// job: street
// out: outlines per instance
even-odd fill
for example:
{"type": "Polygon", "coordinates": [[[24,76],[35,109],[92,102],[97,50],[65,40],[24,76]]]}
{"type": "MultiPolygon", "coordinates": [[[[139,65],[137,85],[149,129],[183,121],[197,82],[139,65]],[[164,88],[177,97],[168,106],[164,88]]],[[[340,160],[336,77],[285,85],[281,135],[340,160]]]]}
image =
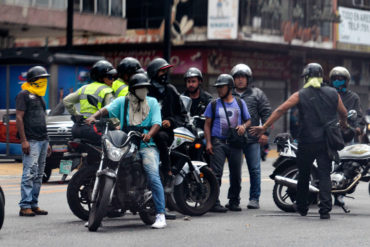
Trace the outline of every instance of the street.
{"type": "MultiPolygon", "coordinates": [[[[320,220],[317,207],[312,206],[307,217],[302,217],[294,213],[286,213],[279,210],[275,205],[272,199],[273,182],[268,176],[272,171],[272,163],[274,158],[270,156],[266,161],[261,163],[262,169],[262,195],[260,200],[261,210],[247,210],[249,184],[247,166],[243,165],[243,180],[241,198],[242,212],[208,213],[200,217],[185,217],[177,212],[177,220],[167,220],[168,227],[161,230],[155,230],[143,224],[138,215],[128,214],[122,218],[103,219],[103,227],[99,228],[97,232],[89,232],[82,222],[71,213],[66,200],[66,192],[67,184],[59,184],[58,180],[62,177],[54,169],[50,182],[42,186],[40,197],[40,207],[49,211],[49,215],[28,218],[18,216],[19,211],[21,164],[8,164],[0,163],[0,183],[5,193],[6,199],[6,214],[4,224],[0,234],[0,246],[147,246],[282,246],[369,246],[370,240],[368,230],[370,226],[370,203],[367,183],[361,183],[354,194],[355,200],[349,198],[345,199],[351,212],[346,215],[340,207],[334,207],[331,216],[331,220],[320,220]]],[[[226,164],[220,198],[223,205],[227,203],[228,175],[228,169],[226,164]]]]}

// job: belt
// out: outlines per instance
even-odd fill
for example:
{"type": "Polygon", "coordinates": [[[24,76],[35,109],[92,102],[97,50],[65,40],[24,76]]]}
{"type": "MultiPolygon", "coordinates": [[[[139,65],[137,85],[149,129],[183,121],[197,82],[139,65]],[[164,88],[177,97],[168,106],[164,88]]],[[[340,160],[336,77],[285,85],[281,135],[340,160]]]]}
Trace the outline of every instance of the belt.
{"type": "Polygon", "coordinates": [[[220,142],[225,144],[229,144],[227,140],[228,139],[223,139],[216,137],[212,137],[212,141],[220,142]]]}

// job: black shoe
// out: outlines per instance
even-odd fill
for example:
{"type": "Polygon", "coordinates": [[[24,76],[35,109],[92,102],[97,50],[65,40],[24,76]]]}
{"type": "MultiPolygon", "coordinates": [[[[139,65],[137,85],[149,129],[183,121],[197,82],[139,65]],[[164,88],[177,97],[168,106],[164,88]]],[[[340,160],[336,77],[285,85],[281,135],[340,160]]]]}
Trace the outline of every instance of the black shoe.
{"type": "Polygon", "coordinates": [[[229,210],[228,209],[218,204],[219,205],[215,205],[212,209],[211,207],[210,212],[225,213],[229,210]]]}
{"type": "Polygon", "coordinates": [[[307,207],[306,209],[303,209],[299,207],[298,206],[296,203],[293,203],[293,207],[296,212],[297,212],[302,216],[306,216],[308,212],[308,211],[307,207]]]}
{"type": "Polygon", "coordinates": [[[321,213],[320,215],[320,219],[330,219],[330,214],[328,213],[321,213]]]}
{"type": "Polygon", "coordinates": [[[237,204],[235,203],[229,203],[224,206],[229,209],[231,211],[242,211],[241,207],[237,204]]]}

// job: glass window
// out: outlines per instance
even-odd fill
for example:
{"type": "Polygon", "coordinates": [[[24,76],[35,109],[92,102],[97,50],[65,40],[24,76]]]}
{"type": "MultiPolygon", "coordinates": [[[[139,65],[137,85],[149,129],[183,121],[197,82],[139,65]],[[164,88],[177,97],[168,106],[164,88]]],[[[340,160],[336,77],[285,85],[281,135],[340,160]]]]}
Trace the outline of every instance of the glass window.
{"type": "Polygon", "coordinates": [[[57,9],[66,9],[67,7],[67,0],[52,0],[52,7],[50,8],[57,9]]]}
{"type": "Polygon", "coordinates": [[[111,0],[111,16],[118,16],[122,17],[122,0],[111,0]]]}
{"type": "Polygon", "coordinates": [[[94,0],[82,0],[83,2],[83,8],[82,12],[94,13],[94,0]]]}
{"type": "Polygon", "coordinates": [[[40,7],[47,7],[45,8],[49,7],[49,0],[35,0],[35,6],[40,7]]]}
{"type": "Polygon", "coordinates": [[[97,13],[104,15],[108,15],[108,6],[109,8],[108,0],[99,0],[98,3],[97,9],[97,13]]]}

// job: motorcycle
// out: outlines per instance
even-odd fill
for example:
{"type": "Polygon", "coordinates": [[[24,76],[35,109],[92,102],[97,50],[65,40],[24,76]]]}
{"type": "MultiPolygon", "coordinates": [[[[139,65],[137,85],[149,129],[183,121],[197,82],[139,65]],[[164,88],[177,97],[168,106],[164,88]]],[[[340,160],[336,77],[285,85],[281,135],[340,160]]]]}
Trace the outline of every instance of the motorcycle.
{"type": "Polygon", "coordinates": [[[370,143],[370,110],[368,110],[367,115],[365,117],[365,121],[366,123],[364,133],[364,138],[363,136],[364,141],[362,142],[366,143],[370,143]]]}
{"type": "Polygon", "coordinates": [[[5,196],[3,191],[0,185],[0,229],[2,228],[4,220],[5,214],[5,196]]]}
{"type": "MultiPolygon", "coordinates": [[[[175,177],[174,184],[174,192],[167,196],[167,205],[169,208],[177,206],[181,213],[193,216],[199,216],[204,214],[210,210],[214,205],[219,195],[219,186],[215,175],[209,168],[207,163],[202,161],[204,159],[202,146],[204,151],[203,137],[204,139],[204,131],[196,126],[196,121],[202,120],[199,116],[191,117],[188,114],[189,122],[187,127],[179,127],[174,129],[174,140],[169,148],[172,170],[175,177]]],[[[191,99],[186,96],[180,96],[183,102],[185,107],[189,112],[191,105],[191,99]]]]}
{"type": "MultiPolygon", "coordinates": [[[[289,133],[278,134],[275,140],[279,154],[278,159],[273,163],[274,171],[269,177],[275,181],[273,189],[273,199],[277,207],[286,212],[294,212],[293,204],[296,200],[296,196],[298,169],[296,161],[298,147],[293,141],[289,133]]],[[[347,146],[342,150],[338,152],[339,158],[339,162],[333,162],[331,175],[332,190],[331,192],[333,196],[346,196],[354,192],[357,186],[360,181],[369,182],[370,178],[369,170],[370,166],[370,146],[365,144],[356,144],[347,146]]],[[[317,196],[319,192],[318,185],[318,168],[315,160],[311,173],[309,189],[309,195],[308,199],[311,205],[317,201],[317,196]]],[[[351,212],[342,201],[341,206],[345,213],[351,212]]]]}

